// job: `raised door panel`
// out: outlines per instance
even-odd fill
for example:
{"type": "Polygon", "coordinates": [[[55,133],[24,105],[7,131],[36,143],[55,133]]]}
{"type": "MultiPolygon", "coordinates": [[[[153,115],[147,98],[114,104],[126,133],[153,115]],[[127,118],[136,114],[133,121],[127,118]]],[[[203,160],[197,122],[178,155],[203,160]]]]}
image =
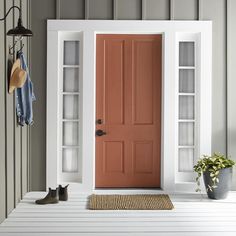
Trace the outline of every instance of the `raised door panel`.
{"type": "Polygon", "coordinates": [[[104,88],[104,101],[103,99],[104,104],[103,106],[104,110],[105,124],[123,124],[124,116],[124,40],[105,40],[104,43],[105,43],[104,47],[105,53],[105,63],[106,67],[105,67],[103,84],[104,88]]]}
{"type": "Polygon", "coordinates": [[[152,67],[153,53],[153,42],[149,40],[133,40],[132,44],[133,50],[133,78],[132,82],[133,96],[133,124],[153,124],[153,71],[152,67]]]}
{"type": "Polygon", "coordinates": [[[120,173],[124,173],[124,142],[122,141],[107,141],[103,143],[103,169],[104,173],[115,173],[113,172],[120,173]]]}
{"type": "Polygon", "coordinates": [[[151,141],[135,141],[133,144],[133,163],[134,167],[133,170],[134,174],[138,174],[149,173],[149,174],[153,172],[153,142],[151,141]]]}

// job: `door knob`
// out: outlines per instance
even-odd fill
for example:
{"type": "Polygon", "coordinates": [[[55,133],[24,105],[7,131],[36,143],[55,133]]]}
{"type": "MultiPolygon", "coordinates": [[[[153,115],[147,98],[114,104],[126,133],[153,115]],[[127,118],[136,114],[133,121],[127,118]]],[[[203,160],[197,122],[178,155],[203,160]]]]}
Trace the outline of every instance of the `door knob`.
{"type": "Polygon", "coordinates": [[[106,135],[106,131],[105,133],[104,131],[99,129],[100,130],[96,130],[96,136],[101,136],[106,135]]]}

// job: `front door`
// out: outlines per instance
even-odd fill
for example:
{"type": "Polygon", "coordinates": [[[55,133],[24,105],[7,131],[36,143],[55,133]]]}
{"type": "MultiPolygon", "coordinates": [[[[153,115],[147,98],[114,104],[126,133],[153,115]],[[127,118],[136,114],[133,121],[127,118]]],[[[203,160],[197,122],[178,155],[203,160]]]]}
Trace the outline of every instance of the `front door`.
{"type": "Polygon", "coordinates": [[[161,101],[162,35],[117,35],[99,34],[96,39],[96,162],[95,187],[160,187],[160,166],[161,144],[161,101]]]}

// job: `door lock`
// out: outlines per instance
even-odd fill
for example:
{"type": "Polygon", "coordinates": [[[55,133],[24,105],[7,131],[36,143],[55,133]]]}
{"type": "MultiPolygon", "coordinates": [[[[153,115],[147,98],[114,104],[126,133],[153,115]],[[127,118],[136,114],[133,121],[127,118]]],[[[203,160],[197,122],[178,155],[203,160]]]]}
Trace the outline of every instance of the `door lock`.
{"type": "Polygon", "coordinates": [[[102,124],[102,122],[103,124],[102,119],[97,119],[96,124],[102,124]]]}

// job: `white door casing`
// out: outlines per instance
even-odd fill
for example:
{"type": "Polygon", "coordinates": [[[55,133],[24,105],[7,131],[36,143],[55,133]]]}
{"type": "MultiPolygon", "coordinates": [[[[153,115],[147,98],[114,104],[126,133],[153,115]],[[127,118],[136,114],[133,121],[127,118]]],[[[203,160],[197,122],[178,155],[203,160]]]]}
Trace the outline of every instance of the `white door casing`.
{"type": "Polygon", "coordinates": [[[162,116],[161,187],[165,192],[188,191],[194,191],[195,187],[195,182],[184,181],[184,175],[179,175],[177,170],[178,162],[178,86],[178,56],[179,58],[178,45],[179,41],[193,37],[197,42],[196,46],[197,62],[195,78],[197,81],[195,89],[196,109],[197,113],[195,126],[197,133],[196,141],[197,148],[196,155],[211,154],[211,79],[212,67],[211,63],[212,51],[212,21],[117,21],[106,20],[104,21],[90,20],[48,20],[47,51],[47,179],[47,187],[54,187],[61,183],[69,182],[61,180],[60,171],[61,165],[60,161],[61,133],[61,101],[60,92],[63,74],[61,69],[62,47],[63,40],[68,39],[78,39],[80,42],[80,56],[82,64],[80,66],[80,144],[80,158],[82,159],[81,176],[81,180],[70,184],[70,189],[73,191],[94,192],[95,181],[94,177],[95,169],[95,113],[96,57],[96,50],[95,46],[96,34],[163,34],[162,87],[162,116]]]}

